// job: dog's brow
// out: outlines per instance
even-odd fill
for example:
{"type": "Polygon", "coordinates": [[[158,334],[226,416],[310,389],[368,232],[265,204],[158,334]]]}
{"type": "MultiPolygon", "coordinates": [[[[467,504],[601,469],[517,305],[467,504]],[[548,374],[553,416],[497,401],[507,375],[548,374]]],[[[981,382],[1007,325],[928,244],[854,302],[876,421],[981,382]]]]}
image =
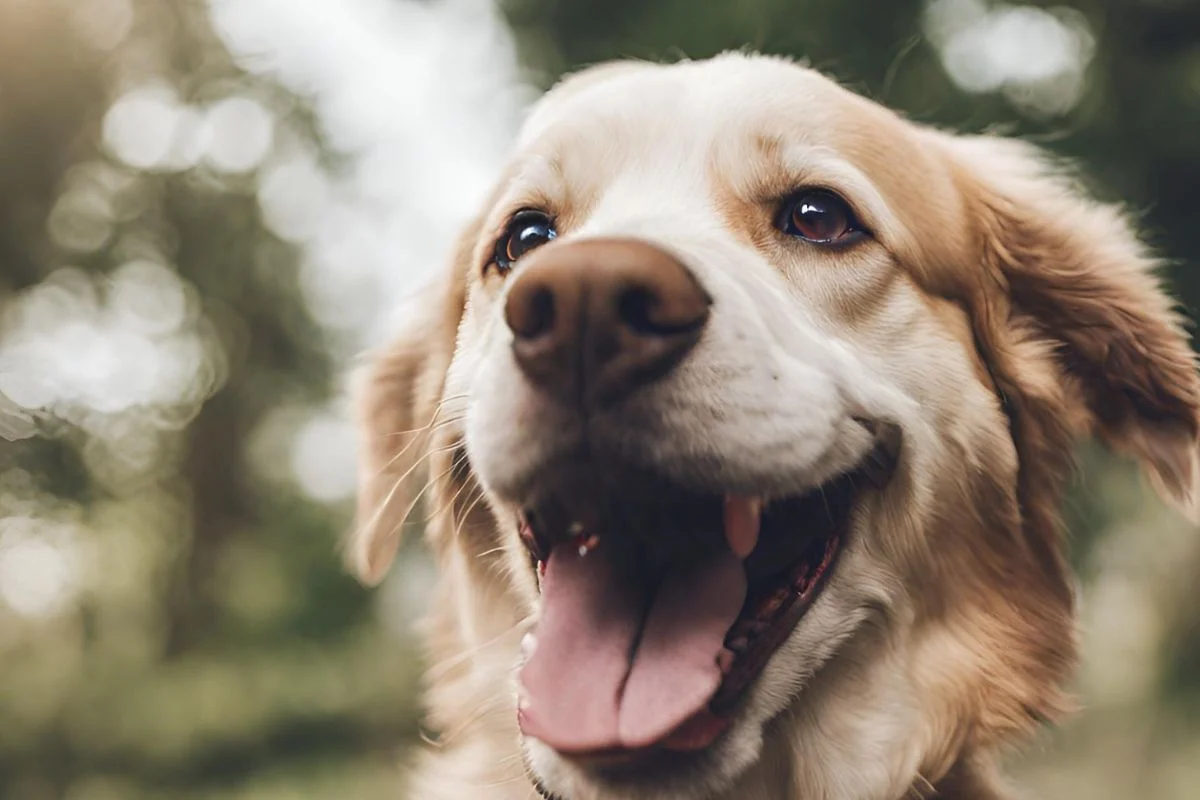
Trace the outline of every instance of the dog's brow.
{"type": "Polygon", "coordinates": [[[842,195],[855,209],[863,223],[879,238],[886,239],[900,230],[900,223],[881,192],[865,173],[831,147],[813,146],[788,142],[779,136],[762,135],[755,138],[756,162],[752,169],[742,171],[745,176],[742,186],[736,187],[738,193],[756,203],[773,202],[801,188],[825,188],[842,195]]]}

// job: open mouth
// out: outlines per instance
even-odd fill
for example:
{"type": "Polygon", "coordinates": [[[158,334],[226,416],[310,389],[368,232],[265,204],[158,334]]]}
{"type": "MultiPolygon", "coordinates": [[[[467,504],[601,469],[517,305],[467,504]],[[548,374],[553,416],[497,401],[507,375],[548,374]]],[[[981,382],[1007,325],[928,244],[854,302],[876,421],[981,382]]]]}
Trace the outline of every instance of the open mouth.
{"type": "Polygon", "coordinates": [[[598,763],[627,761],[650,753],[699,751],[708,748],[729,726],[743,696],[822,591],[846,542],[851,513],[862,490],[882,488],[894,470],[899,446],[898,429],[863,422],[876,436],[876,445],[856,468],[804,494],[777,498],[696,493],[635,469],[602,469],[587,463],[564,464],[520,513],[520,532],[538,576],[543,610],[536,629],[526,639],[519,714],[521,731],[565,755],[598,763]]]}

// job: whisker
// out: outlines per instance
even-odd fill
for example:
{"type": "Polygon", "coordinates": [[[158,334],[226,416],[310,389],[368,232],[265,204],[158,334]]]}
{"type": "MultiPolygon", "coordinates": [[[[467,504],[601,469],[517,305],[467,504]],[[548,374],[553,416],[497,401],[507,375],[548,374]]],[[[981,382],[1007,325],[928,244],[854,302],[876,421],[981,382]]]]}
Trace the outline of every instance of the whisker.
{"type": "Polygon", "coordinates": [[[524,763],[524,754],[519,751],[505,757],[497,762],[497,765],[507,765],[516,762],[524,763]]]}
{"type": "MultiPolygon", "coordinates": [[[[392,431],[384,433],[378,435],[377,438],[387,438],[406,435],[423,431],[429,427],[429,422],[428,424],[402,431],[392,431]]],[[[458,395],[448,396],[439,401],[435,408],[432,417],[435,418],[440,411],[443,410],[446,404],[468,396],[467,392],[458,395]]]]}
{"type": "Polygon", "coordinates": [[[461,414],[457,414],[437,421],[436,425],[423,425],[418,428],[409,428],[408,431],[391,431],[377,435],[376,439],[394,439],[398,437],[407,437],[414,434],[428,432],[432,433],[456,422],[461,422],[465,417],[461,414]]]}
{"type": "MultiPolygon", "coordinates": [[[[458,444],[454,444],[446,447],[428,451],[419,459],[402,475],[394,481],[392,486],[385,497],[378,504],[370,519],[363,525],[363,530],[373,532],[382,518],[384,513],[407,478],[428,458],[433,455],[454,448],[458,444]]],[[[453,469],[453,464],[446,472],[436,478],[430,478],[414,498],[413,503],[405,513],[397,527],[402,527],[412,509],[428,487],[430,482],[444,476],[453,469]]]]}
{"type": "Polygon", "coordinates": [[[384,472],[414,446],[422,442],[427,442],[429,435],[443,427],[443,423],[448,425],[462,418],[459,416],[438,422],[438,417],[444,408],[447,401],[443,400],[436,405],[427,424],[410,432],[399,432],[395,435],[412,435],[413,439],[405,445],[384,464],[379,469],[376,476],[384,472]],[[422,437],[423,433],[428,435],[422,437]]]}
{"type": "Polygon", "coordinates": [[[818,488],[826,514],[828,520],[834,521],[834,515],[828,500],[828,498],[824,484],[818,487],[818,488]]]}
{"type": "Polygon", "coordinates": [[[500,643],[508,636],[514,635],[520,631],[521,625],[517,625],[496,635],[492,638],[443,660],[431,666],[426,672],[426,679],[435,681],[443,677],[451,670],[455,668],[465,661],[478,655],[487,649],[500,643]]]}
{"type": "Polygon", "coordinates": [[[527,777],[523,770],[520,774],[513,775],[507,778],[488,783],[480,783],[474,784],[482,788],[495,788],[512,784],[521,781],[526,781],[527,777]]]}
{"type": "Polygon", "coordinates": [[[506,546],[502,544],[498,546],[481,552],[477,554],[477,558],[483,558],[503,552],[506,550],[506,546]]]}
{"type": "Polygon", "coordinates": [[[936,794],[936,787],[922,773],[918,772],[916,776],[916,782],[910,787],[909,792],[918,800],[923,800],[936,794]]]}
{"type": "MultiPolygon", "coordinates": [[[[447,452],[452,451],[459,446],[459,442],[456,441],[441,447],[428,450],[401,475],[398,481],[403,482],[428,459],[435,455],[447,452]]],[[[454,466],[452,463],[446,472],[453,471],[454,466]]]]}
{"type": "Polygon", "coordinates": [[[364,534],[373,533],[382,518],[385,511],[390,504],[396,493],[400,488],[402,481],[397,480],[392,486],[385,497],[378,503],[369,520],[363,525],[361,530],[364,534]]]}
{"type": "Polygon", "coordinates": [[[504,697],[498,696],[491,696],[482,702],[477,708],[477,712],[469,716],[461,723],[443,736],[441,740],[444,746],[452,744],[460,736],[489,714],[501,712],[506,710],[502,702],[504,697]]]}
{"type": "Polygon", "coordinates": [[[463,484],[447,502],[426,517],[424,522],[428,523],[446,511],[452,512],[461,494],[469,488],[473,491],[475,487],[472,481],[463,482],[463,484]]]}
{"type": "MultiPolygon", "coordinates": [[[[454,470],[454,466],[452,465],[441,473],[435,476],[431,476],[422,486],[420,490],[415,494],[408,506],[395,525],[394,530],[402,528],[407,522],[414,509],[428,489],[454,470]]],[[[430,451],[431,455],[439,451],[430,451]]]]}
{"type": "Polygon", "coordinates": [[[433,433],[441,428],[431,428],[426,436],[414,435],[413,439],[409,442],[377,469],[373,477],[376,478],[383,474],[405,455],[412,447],[419,445],[427,445],[433,433]]]}
{"type": "Polygon", "coordinates": [[[458,519],[452,534],[452,539],[458,540],[466,521],[474,510],[483,499],[485,494],[481,488],[473,489],[478,492],[470,501],[463,513],[458,519]]]}

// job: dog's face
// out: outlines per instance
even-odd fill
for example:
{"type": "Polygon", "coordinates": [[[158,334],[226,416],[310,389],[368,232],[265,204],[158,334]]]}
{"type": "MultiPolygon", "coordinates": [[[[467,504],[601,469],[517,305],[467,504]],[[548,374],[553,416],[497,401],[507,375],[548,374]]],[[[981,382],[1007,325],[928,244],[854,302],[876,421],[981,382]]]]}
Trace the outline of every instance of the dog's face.
{"type": "MultiPolygon", "coordinates": [[[[1052,715],[1073,654],[1071,593],[1057,545],[1054,508],[1074,435],[1091,432],[1144,461],[1168,498],[1194,509],[1197,478],[1197,379],[1190,349],[1121,217],[1085,201],[1019,145],[922,129],[802,68],[775,59],[727,56],[698,64],[605,66],[570,79],[537,106],[495,191],[465,239],[439,298],[424,297],[405,339],[382,357],[366,392],[364,487],[353,554],[364,577],[378,578],[394,550],[398,513],[412,505],[402,485],[423,452],[445,456],[430,485],[446,522],[441,547],[456,558],[504,559],[504,586],[485,595],[513,606],[526,641],[503,669],[531,776],[545,793],[566,798],[706,797],[734,786],[752,765],[787,761],[785,782],[842,797],[892,797],[1052,715]],[[478,489],[491,511],[484,536],[463,534],[459,497],[478,489]]],[[[455,625],[482,625],[464,601],[455,625]]],[[[465,582],[492,580],[467,567],[465,582]]]]}

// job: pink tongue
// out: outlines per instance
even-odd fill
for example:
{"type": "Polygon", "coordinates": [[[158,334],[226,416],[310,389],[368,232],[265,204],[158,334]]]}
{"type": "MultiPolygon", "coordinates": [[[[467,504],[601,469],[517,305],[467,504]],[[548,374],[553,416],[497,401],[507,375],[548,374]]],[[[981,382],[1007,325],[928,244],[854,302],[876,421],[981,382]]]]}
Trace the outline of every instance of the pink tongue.
{"type": "Polygon", "coordinates": [[[726,634],[739,614],[747,591],[743,563],[728,549],[704,563],[674,566],[657,588],[622,569],[603,544],[583,557],[569,545],[553,549],[542,582],[542,617],[536,631],[537,646],[519,676],[526,696],[521,713],[521,731],[564,753],[584,753],[622,748],[642,748],[657,743],[706,706],[723,678],[717,661],[726,634]]]}

